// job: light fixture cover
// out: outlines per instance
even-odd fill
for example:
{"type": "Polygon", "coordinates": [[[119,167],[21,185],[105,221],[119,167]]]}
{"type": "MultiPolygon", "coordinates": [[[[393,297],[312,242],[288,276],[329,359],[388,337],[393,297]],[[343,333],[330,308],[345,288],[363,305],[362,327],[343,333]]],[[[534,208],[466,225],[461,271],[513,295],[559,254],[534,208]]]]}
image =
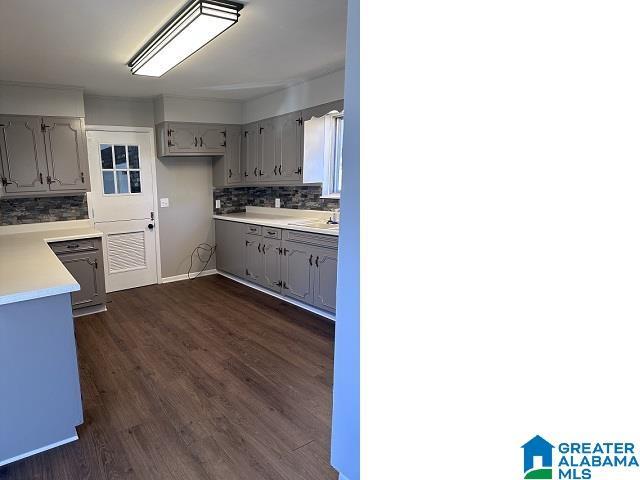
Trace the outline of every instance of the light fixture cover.
{"type": "Polygon", "coordinates": [[[192,0],[159,30],[134,56],[128,64],[133,74],[159,77],[194,53],[237,22],[243,5],[232,1],[202,0],[192,0]]]}

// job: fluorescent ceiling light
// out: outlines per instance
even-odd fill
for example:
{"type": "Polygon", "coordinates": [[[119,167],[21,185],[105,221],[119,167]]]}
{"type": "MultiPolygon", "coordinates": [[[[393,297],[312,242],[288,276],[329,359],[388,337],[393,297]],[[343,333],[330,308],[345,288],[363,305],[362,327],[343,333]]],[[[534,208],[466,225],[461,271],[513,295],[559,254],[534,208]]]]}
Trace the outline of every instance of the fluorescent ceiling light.
{"type": "Polygon", "coordinates": [[[242,4],[230,1],[200,0],[192,0],[154,35],[151,40],[139,50],[128,64],[133,74],[159,77],[194,53],[237,22],[242,4]]]}

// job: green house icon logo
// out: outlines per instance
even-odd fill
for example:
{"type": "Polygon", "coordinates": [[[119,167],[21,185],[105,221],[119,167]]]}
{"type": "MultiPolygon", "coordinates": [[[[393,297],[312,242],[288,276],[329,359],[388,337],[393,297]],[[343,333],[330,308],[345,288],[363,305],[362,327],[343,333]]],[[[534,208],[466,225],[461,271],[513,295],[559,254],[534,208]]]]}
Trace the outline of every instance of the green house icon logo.
{"type": "Polygon", "coordinates": [[[524,449],[524,479],[539,479],[552,480],[552,456],[554,446],[539,435],[537,435],[520,447],[524,449]]]}

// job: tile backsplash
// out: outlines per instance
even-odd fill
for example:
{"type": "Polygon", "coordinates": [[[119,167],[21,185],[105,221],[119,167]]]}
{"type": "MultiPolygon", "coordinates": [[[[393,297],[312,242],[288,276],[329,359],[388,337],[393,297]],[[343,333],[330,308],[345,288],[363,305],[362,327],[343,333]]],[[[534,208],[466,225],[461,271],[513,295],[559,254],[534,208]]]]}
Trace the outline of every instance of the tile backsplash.
{"type": "Polygon", "coordinates": [[[70,196],[27,198],[0,199],[0,226],[74,220],[88,219],[88,211],[86,195],[80,195],[78,196],[70,196]]]}
{"type": "Polygon", "coordinates": [[[280,198],[281,208],[316,210],[323,210],[328,211],[339,207],[339,199],[329,199],[321,198],[322,186],[259,186],[257,187],[235,187],[215,189],[213,193],[214,205],[216,200],[220,200],[222,208],[214,209],[216,214],[243,212],[246,206],[275,207],[275,199],[280,198]]]}

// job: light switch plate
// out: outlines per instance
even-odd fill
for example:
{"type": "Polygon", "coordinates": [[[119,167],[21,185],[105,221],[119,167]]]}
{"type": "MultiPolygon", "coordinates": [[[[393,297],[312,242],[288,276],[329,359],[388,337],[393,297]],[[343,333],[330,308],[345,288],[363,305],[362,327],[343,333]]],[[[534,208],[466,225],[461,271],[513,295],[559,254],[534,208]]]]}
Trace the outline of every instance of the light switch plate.
{"type": "Polygon", "coordinates": [[[160,198],[160,207],[163,208],[169,207],[169,198],[160,198]]]}
{"type": "Polygon", "coordinates": [[[280,208],[281,204],[280,206],[280,200],[281,199],[277,198],[275,200],[275,208],[280,208]]]}
{"type": "Polygon", "coordinates": [[[217,209],[221,208],[221,201],[219,200],[215,200],[215,208],[217,209]]]}

